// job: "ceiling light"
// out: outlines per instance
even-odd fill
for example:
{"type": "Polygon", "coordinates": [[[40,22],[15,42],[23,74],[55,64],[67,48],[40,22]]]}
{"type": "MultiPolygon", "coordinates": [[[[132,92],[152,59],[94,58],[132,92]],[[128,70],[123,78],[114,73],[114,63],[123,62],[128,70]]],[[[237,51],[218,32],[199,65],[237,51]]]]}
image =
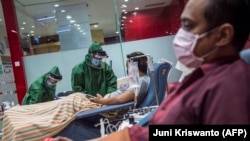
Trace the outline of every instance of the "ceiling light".
{"type": "Polygon", "coordinates": [[[136,16],[137,14],[137,12],[133,12],[133,15],[136,16]]]}
{"type": "Polygon", "coordinates": [[[0,19],[1,22],[3,20],[1,19],[0,19]]]}
{"type": "Polygon", "coordinates": [[[11,32],[16,33],[18,33],[14,30],[11,30],[11,32]]]}
{"type": "Polygon", "coordinates": [[[92,26],[96,28],[98,27],[98,24],[96,24],[94,25],[92,26]]]}
{"type": "Polygon", "coordinates": [[[70,19],[73,18],[69,15],[65,17],[68,19],[70,19]]]}
{"type": "Polygon", "coordinates": [[[77,21],[73,20],[70,20],[70,23],[75,23],[77,21]]]}
{"type": "Polygon", "coordinates": [[[128,0],[123,0],[126,2],[128,2],[128,0]]]}
{"type": "Polygon", "coordinates": [[[19,28],[22,30],[24,30],[24,27],[19,28]]]}
{"type": "Polygon", "coordinates": [[[35,28],[34,24],[32,27],[33,28],[35,28]]]}
{"type": "Polygon", "coordinates": [[[57,33],[68,32],[72,30],[69,29],[61,29],[63,30],[58,30],[57,33]]]}
{"type": "Polygon", "coordinates": [[[55,4],[54,7],[59,7],[59,4],[55,4]]]}
{"type": "Polygon", "coordinates": [[[23,22],[23,24],[26,24],[26,22],[23,22]]]}
{"type": "Polygon", "coordinates": [[[44,21],[48,20],[53,19],[56,17],[54,16],[47,16],[49,17],[45,17],[36,19],[38,21],[44,21]]]}
{"type": "Polygon", "coordinates": [[[139,7],[135,7],[135,10],[139,10],[139,7]]]}
{"type": "Polygon", "coordinates": [[[62,13],[66,12],[66,10],[61,10],[62,13]]]}
{"type": "Polygon", "coordinates": [[[122,8],[126,8],[128,6],[126,5],[122,5],[121,9],[122,8]]]}

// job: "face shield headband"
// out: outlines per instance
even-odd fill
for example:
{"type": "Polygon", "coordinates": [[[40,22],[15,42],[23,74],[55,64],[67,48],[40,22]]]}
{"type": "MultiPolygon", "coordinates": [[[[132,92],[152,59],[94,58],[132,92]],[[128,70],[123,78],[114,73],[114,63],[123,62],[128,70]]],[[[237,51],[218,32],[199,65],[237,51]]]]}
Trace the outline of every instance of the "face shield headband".
{"type": "Polygon", "coordinates": [[[108,56],[105,51],[92,51],[91,53],[93,57],[99,59],[108,58],[108,56]]]}

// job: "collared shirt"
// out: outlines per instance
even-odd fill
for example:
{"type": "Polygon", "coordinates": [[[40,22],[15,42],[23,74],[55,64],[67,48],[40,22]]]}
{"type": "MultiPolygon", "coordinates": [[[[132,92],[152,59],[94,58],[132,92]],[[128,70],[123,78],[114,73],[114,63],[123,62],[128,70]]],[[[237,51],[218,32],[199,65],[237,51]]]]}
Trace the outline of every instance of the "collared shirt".
{"type": "MultiPolygon", "coordinates": [[[[186,77],[182,82],[178,84],[165,100],[161,104],[151,119],[149,124],[250,124],[250,65],[248,65],[242,60],[238,58],[231,58],[209,64],[205,64],[186,77]]],[[[146,127],[133,126],[129,130],[131,140],[148,140],[148,128],[146,127]]]]}

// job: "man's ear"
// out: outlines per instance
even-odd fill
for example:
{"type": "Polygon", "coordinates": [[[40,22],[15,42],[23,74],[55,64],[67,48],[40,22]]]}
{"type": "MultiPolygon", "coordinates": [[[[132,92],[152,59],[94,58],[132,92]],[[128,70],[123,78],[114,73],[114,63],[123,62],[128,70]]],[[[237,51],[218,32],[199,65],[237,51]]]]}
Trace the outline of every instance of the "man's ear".
{"type": "Polygon", "coordinates": [[[219,47],[227,45],[231,43],[234,35],[234,29],[232,25],[228,23],[226,23],[224,24],[219,27],[219,31],[217,32],[219,32],[217,38],[218,36],[218,39],[216,45],[219,47]]]}

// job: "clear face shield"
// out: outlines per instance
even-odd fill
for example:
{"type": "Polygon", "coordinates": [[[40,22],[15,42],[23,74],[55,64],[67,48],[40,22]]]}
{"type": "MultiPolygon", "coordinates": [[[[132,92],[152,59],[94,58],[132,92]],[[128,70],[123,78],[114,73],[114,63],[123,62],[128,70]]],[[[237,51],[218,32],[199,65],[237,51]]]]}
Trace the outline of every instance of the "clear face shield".
{"type": "Polygon", "coordinates": [[[137,100],[138,92],[140,85],[141,81],[140,83],[139,75],[138,62],[134,62],[131,60],[130,59],[127,63],[128,75],[129,80],[128,78],[129,86],[130,88],[134,88],[135,90],[134,106],[138,105],[137,104],[137,100]]]}
{"type": "Polygon", "coordinates": [[[108,56],[105,51],[95,51],[97,52],[92,52],[92,56],[97,59],[102,59],[100,60],[108,58],[108,56]]]}

